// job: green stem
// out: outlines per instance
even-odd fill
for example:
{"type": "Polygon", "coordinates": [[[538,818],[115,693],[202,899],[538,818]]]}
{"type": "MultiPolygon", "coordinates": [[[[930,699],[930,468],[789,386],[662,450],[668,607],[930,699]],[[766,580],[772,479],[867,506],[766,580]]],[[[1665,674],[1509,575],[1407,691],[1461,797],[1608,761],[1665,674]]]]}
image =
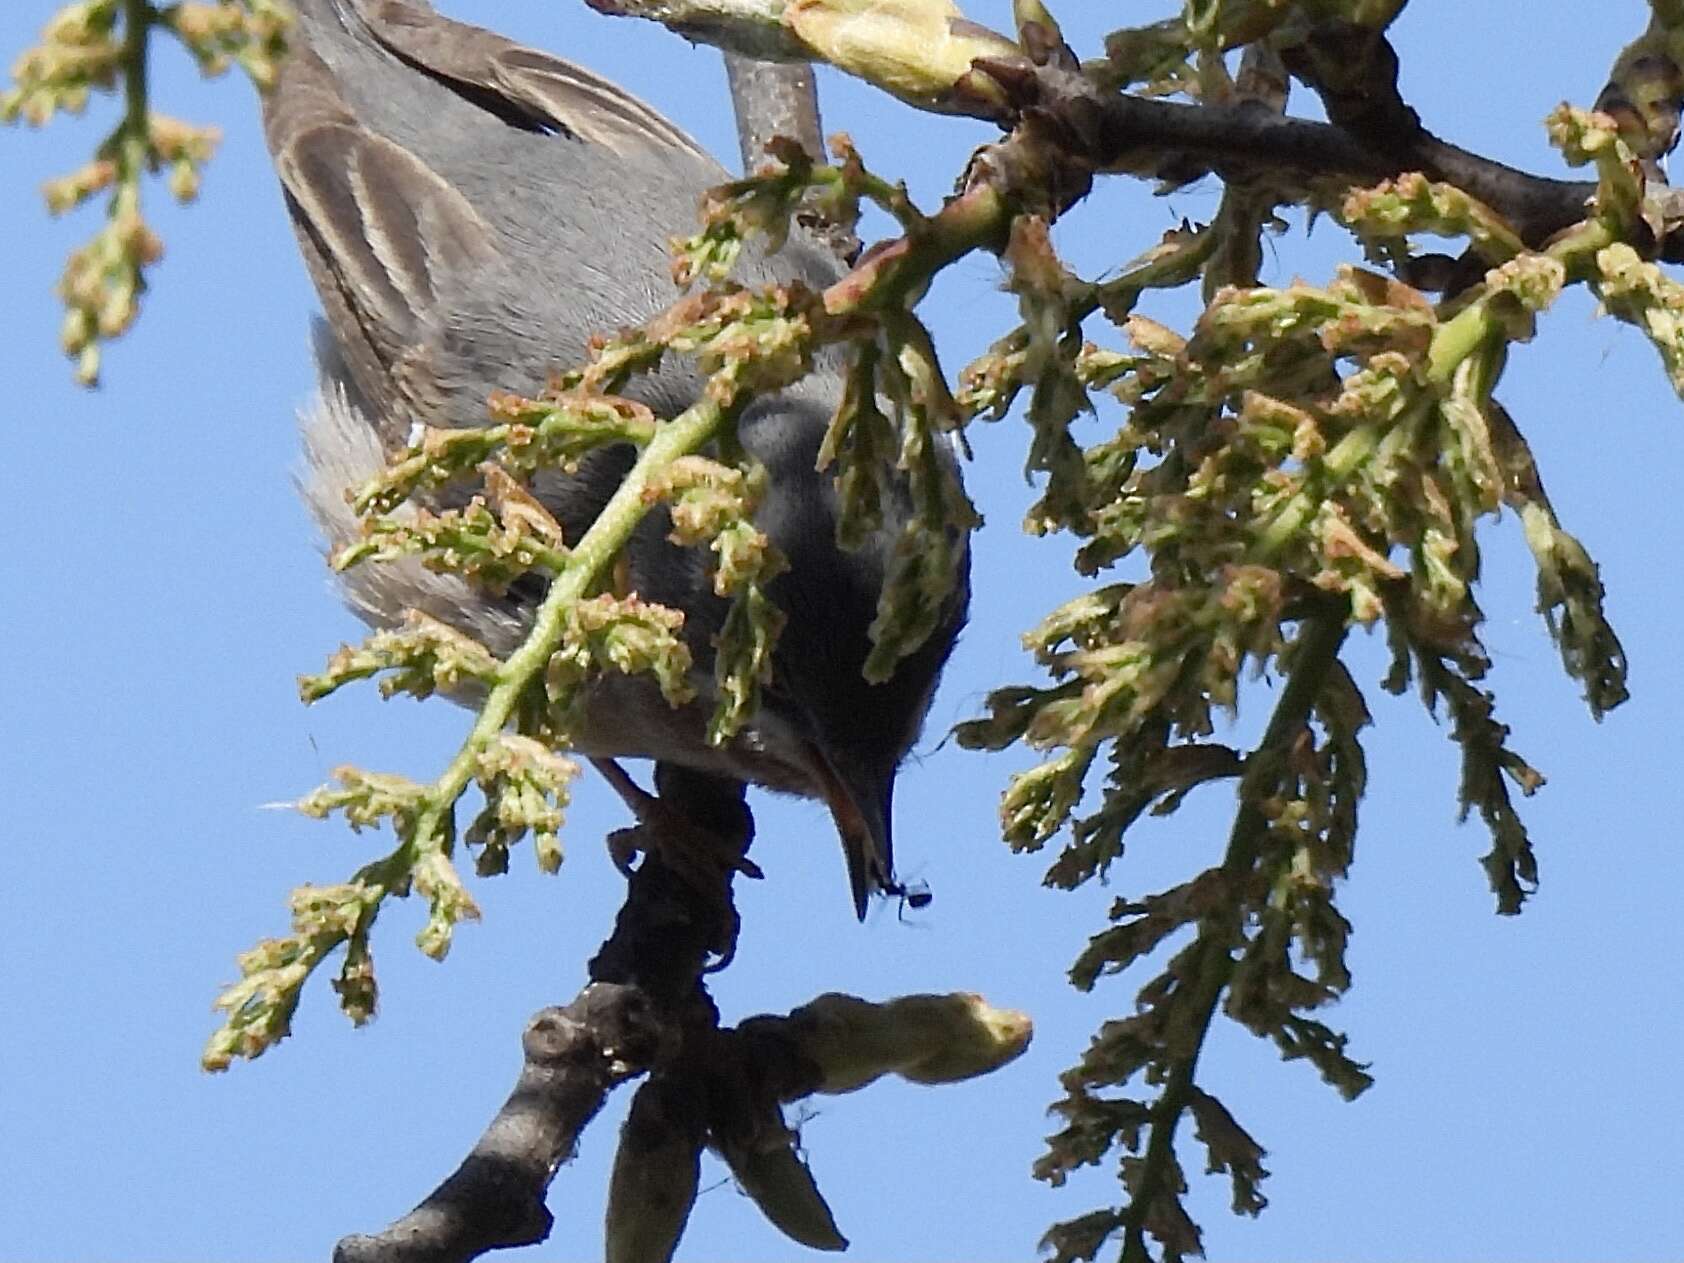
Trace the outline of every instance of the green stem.
{"type": "Polygon", "coordinates": [[[1000,248],[1016,209],[1004,194],[987,184],[979,184],[947,202],[940,211],[864,261],[824,292],[826,310],[834,316],[886,309],[909,302],[942,269],[977,248],[1000,248]]]}
{"type": "MultiPolygon", "coordinates": [[[[1435,330],[1425,357],[1428,383],[1437,388],[1449,387],[1461,365],[1502,334],[1501,316],[1493,309],[1492,294],[1483,294],[1435,330]]],[[[1396,432],[1416,419],[1417,413],[1409,411],[1383,427],[1375,423],[1364,424],[1346,434],[1325,457],[1326,482],[1339,486],[1354,474],[1374,455],[1386,434],[1396,432]]],[[[1569,277],[1579,276],[1597,252],[1620,238],[1609,225],[1599,220],[1589,220],[1562,236],[1543,253],[1566,267],[1569,277]]],[[[1306,525],[1324,498],[1307,488],[1285,503],[1258,539],[1259,554],[1266,559],[1277,555],[1306,525]]]]}
{"type": "Polygon", "coordinates": [[[1459,364],[1497,332],[1498,324],[1487,300],[1482,299],[1473,303],[1436,329],[1426,356],[1429,382],[1437,386],[1444,386],[1450,383],[1459,364]]]}
{"type": "Polygon", "coordinates": [[[573,549],[537,611],[533,627],[521,646],[504,662],[470,732],[458,752],[430,789],[404,853],[406,861],[423,852],[446,847],[444,820],[473,777],[480,757],[509,722],[521,695],[545,667],[564,639],[568,612],[601,575],[651,507],[644,494],[654,475],[674,460],[699,450],[717,434],[731,410],[704,395],[702,400],[659,429],[600,514],[573,549]]]}
{"type": "MultiPolygon", "coordinates": [[[[1264,559],[1272,559],[1295,538],[1319,508],[1325,497],[1306,489],[1293,496],[1281,509],[1259,537],[1257,554],[1264,559]]],[[[1324,461],[1327,484],[1341,485],[1368,461],[1378,447],[1385,432],[1378,424],[1368,423],[1357,427],[1345,435],[1328,453],[1324,461]]]]}
{"type": "MultiPolygon", "coordinates": [[[[928,218],[911,202],[903,183],[893,183],[869,172],[861,171],[852,176],[852,180],[859,193],[897,220],[903,229],[910,231],[926,223],[928,218]]],[[[811,169],[810,180],[812,185],[846,188],[851,179],[839,166],[816,166],[811,169]]]]}
{"type": "Polygon", "coordinates": [[[118,184],[113,210],[138,209],[141,178],[150,155],[148,93],[148,46],[151,29],[159,15],[148,0],[123,0],[125,20],[121,60],[124,101],[124,113],[117,130],[114,158],[118,168],[118,184]]]}
{"type": "MultiPolygon", "coordinates": [[[[1427,356],[1429,379],[1435,385],[1444,386],[1451,382],[1459,364],[1501,331],[1501,317],[1492,309],[1491,296],[1487,293],[1474,301],[1435,331],[1427,356]]],[[[1603,219],[1589,219],[1563,234],[1541,253],[1563,265],[1569,280],[1587,279],[1594,271],[1589,267],[1598,251],[1625,238],[1603,219]]]]}
{"type": "MultiPolygon", "coordinates": [[[[1150,1263],[1145,1228],[1156,1199],[1171,1193],[1174,1135],[1192,1096],[1198,1060],[1219,1003],[1234,970],[1233,950],[1243,929],[1242,907],[1237,899],[1201,921],[1189,997],[1179,1008],[1189,1016],[1179,1032],[1186,1050],[1174,1064],[1152,1111],[1141,1173],[1124,1218],[1125,1236],[1121,1263],[1150,1263]]],[[[1269,823],[1259,804],[1279,790],[1287,747],[1297,731],[1305,725],[1333,667],[1347,631],[1344,609],[1307,617],[1302,624],[1290,676],[1255,752],[1248,758],[1239,789],[1240,801],[1221,868],[1235,890],[1256,865],[1269,823]]]]}

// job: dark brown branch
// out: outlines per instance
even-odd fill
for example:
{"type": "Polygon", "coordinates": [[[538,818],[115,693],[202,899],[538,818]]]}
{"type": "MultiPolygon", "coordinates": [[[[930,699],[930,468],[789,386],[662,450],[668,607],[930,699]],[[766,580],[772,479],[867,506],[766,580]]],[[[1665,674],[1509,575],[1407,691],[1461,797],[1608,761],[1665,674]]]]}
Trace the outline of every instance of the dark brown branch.
{"type": "Polygon", "coordinates": [[[729,953],[737,926],[730,888],[754,832],[741,785],[662,765],[657,770],[658,798],[652,798],[635,833],[645,859],[629,879],[628,894],[612,933],[590,965],[591,981],[569,1006],[543,1010],[530,1021],[523,1038],[525,1061],[513,1092],[460,1167],[415,1209],[380,1234],[347,1236],[335,1248],[334,1263],[464,1263],[488,1250],[543,1241],[553,1222],[544,1200],[549,1183],[613,1088],[638,1074],[675,1061],[686,1044],[710,1038],[718,1018],[702,982],[711,955],[729,953]]]}
{"type": "Polygon", "coordinates": [[[725,1158],[739,1184],[778,1229],[803,1245],[832,1251],[846,1246],[781,1109],[816,1092],[851,1092],[889,1073],[920,1083],[955,1082],[994,1070],[1022,1053],[1032,1033],[1026,1016],[987,1005],[974,995],[908,996],[880,1004],[842,995],[824,995],[784,1016],[761,1015],[724,1029],[704,985],[706,975],[728,961],[738,927],[730,890],[736,874],[754,871],[744,855],[753,833],[742,784],[664,765],[657,766],[655,798],[614,770],[620,791],[641,820],[631,840],[645,858],[633,873],[613,933],[589,965],[591,981],[570,1006],[544,1010],[529,1023],[524,1040],[525,1063],[514,1091],[467,1158],[421,1205],[379,1235],[346,1237],[335,1250],[335,1263],[464,1263],[491,1249],[542,1242],[553,1224],[544,1201],[550,1182],[614,1086],[648,1071],[623,1131],[609,1190],[607,1222],[609,1263],[654,1263],[671,1257],[694,1201],[700,1153],[707,1146],[725,1158]]]}
{"type": "Polygon", "coordinates": [[[1001,120],[1034,123],[1074,160],[1096,171],[1125,171],[1153,176],[1173,171],[1177,179],[1206,170],[1223,175],[1296,175],[1307,183],[1335,179],[1368,184],[1414,170],[1457,186],[1502,214],[1529,245],[1540,245],[1556,232],[1583,219],[1595,183],[1559,180],[1530,174],[1448,144],[1389,110],[1365,115],[1365,133],[1360,136],[1339,126],[1282,116],[1252,105],[1212,106],[1153,100],[1105,91],[1080,74],[1046,66],[999,62],[978,65],[1007,89],[1015,117],[1001,120]]]}
{"type": "Polygon", "coordinates": [[[380,1234],[347,1236],[335,1247],[334,1263],[463,1263],[491,1249],[533,1243],[545,1239],[553,1222],[543,1197],[556,1168],[572,1154],[578,1135],[603,1104],[610,1089],[647,1066],[661,1042],[660,1027],[644,998],[633,988],[592,983],[570,1006],[543,1010],[530,1021],[523,1037],[525,1061],[513,1092],[462,1164],[421,1204],[380,1234]]]}
{"type": "Polygon", "coordinates": [[[1398,84],[1399,58],[1382,30],[1348,22],[1330,21],[1318,24],[1304,41],[1283,50],[1283,60],[1291,73],[1318,94],[1333,126],[1379,153],[1400,170],[1420,171],[1432,179],[1451,183],[1502,213],[1530,246],[1539,246],[1550,236],[1582,218],[1595,185],[1536,177],[1481,157],[1434,137],[1423,125],[1418,113],[1403,99],[1398,84]]]}
{"type": "Polygon", "coordinates": [[[737,924],[730,884],[737,872],[758,873],[745,858],[754,831],[742,784],[661,763],[656,770],[657,797],[651,797],[631,835],[646,858],[633,875],[612,933],[587,968],[592,981],[638,987],[666,1009],[681,1010],[696,1003],[706,1007],[711,1025],[714,1015],[702,984],[709,956],[728,958],[735,944],[737,924]]]}
{"type": "Polygon", "coordinates": [[[1399,59],[1382,29],[1344,21],[1329,21],[1317,24],[1302,42],[1285,46],[1280,53],[1288,72],[1317,92],[1332,124],[1358,138],[1388,146],[1417,139],[1424,131],[1418,114],[1403,100],[1398,85],[1399,59]]]}
{"type": "MultiPolygon", "coordinates": [[[[1504,216],[1529,246],[1539,247],[1555,234],[1584,219],[1595,184],[1533,175],[1433,137],[1396,91],[1396,56],[1381,32],[1328,23],[1317,26],[1296,46],[1279,50],[1328,103],[1331,125],[1282,117],[1254,105],[1193,105],[1124,95],[1091,79],[1059,52],[1062,46],[1037,34],[1023,52],[1007,51],[1003,37],[982,38],[974,47],[991,49],[956,80],[942,85],[932,67],[920,68],[934,77],[915,93],[896,93],[923,109],[984,119],[1021,132],[1023,123],[1060,146],[1072,171],[1130,173],[1181,182],[1204,173],[1301,179],[1297,200],[1310,200],[1318,182],[1370,184],[1413,171],[1456,186],[1504,216]]],[[[598,11],[651,18],[692,39],[779,59],[795,60],[815,53],[792,31],[754,6],[641,0],[589,0],[598,11]]],[[[1669,225],[1657,253],[1668,261],[1684,261],[1684,200],[1675,196],[1663,208],[1669,225]]],[[[1662,95],[1676,89],[1677,66],[1634,45],[1623,64],[1641,58],[1648,77],[1663,80],[1662,95]]],[[[1646,122],[1656,134],[1640,153],[1671,143],[1673,113],[1669,107],[1646,122]]],[[[843,67],[886,90],[895,91],[869,59],[843,67]]]]}

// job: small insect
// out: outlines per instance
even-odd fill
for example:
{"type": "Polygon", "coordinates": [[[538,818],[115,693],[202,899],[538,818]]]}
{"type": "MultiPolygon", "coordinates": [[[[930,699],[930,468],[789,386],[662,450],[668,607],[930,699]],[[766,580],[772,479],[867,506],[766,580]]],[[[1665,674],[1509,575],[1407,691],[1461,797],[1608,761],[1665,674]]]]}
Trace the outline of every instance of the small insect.
{"type": "Polygon", "coordinates": [[[920,881],[910,885],[897,882],[884,886],[884,894],[901,900],[901,909],[903,916],[906,909],[917,911],[926,908],[933,902],[934,896],[926,884],[920,881]]]}

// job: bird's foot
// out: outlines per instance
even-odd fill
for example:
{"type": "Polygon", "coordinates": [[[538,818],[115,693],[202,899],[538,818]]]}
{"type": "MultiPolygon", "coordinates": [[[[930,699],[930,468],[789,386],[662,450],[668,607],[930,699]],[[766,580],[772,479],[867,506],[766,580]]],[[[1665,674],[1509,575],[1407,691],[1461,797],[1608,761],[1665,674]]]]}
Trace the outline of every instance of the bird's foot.
{"type": "Polygon", "coordinates": [[[745,828],[733,833],[707,811],[696,812],[696,802],[687,799],[684,779],[673,783],[677,774],[670,766],[656,772],[662,795],[648,793],[611,759],[591,760],[636,816],[637,825],[610,833],[606,840],[611,860],[628,879],[654,877],[658,887],[670,891],[674,915],[695,924],[713,927],[707,932],[709,952],[715,958],[705,972],[716,972],[729,964],[734,954],[739,924],[731,892],[731,882],[737,874],[760,880],[763,871],[743,853],[753,833],[744,808],[745,828]]]}
{"type": "Polygon", "coordinates": [[[618,870],[630,876],[637,854],[659,851],[664,863],[700,889],[714,890],[723,878],[736,873],[759,881],[764,875],[758,865],[741,853],[739,840],[721,836],[695,822],[637,784],[613,759],[592,759],[592,763],[616,791],[640,823],[636,826],[616,831],[606,838],[610,855],[618,870]]]}

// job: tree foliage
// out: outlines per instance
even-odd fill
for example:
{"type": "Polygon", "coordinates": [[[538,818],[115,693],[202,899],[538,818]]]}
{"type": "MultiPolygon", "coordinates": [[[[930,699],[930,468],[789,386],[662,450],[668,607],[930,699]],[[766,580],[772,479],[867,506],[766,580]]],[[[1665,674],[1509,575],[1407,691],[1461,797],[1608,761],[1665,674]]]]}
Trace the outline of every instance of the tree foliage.
{"type": "MultiPolygon", "coordinates": [[[[1015,38],[979,30],[939,1],[797,0],[777,13],[724,3],[660,4],[659,19],[748,53],[827,60],[920,108],[969,113],[1002,125],[940,208],[920,208],[840,137],[827,164],[785,143],[764,171],[715,191],[695,237],[675,244],[675,276],[690,292],[652,325],[605,341],[542,399],[495,399],[488,427],[427,433],[358,497],[368,534],[337,566],[413,555],[495,586],[535,572],[550,584],[532,634],[506,657],[422,618],[341,653],[301,687],[307,700],[375,675],[387,693],[471,695],[480,709],[460,752],[430,785],[348,767],[301,806],[393,829],[399,845],[340,885],[295,893],[292,932],[245,955],[205,1064],[259,1054],[281,1036],[310,971],[343,945],[336,990],[354,1021],[374,1010],[370,929],[387,898],[416,892],[430,907],[420,947],[442,956],[455,923],[478,912],[453,863],[461,839],[489,874],[531,833],[540,867],[554,871],[569,783],[568,706],[593,672],[652,671],[676,703],[689,665],[672,613],[611,589],[615,554],[652,504],[670,505],[684,542],[713,549],[719,591],[735,600],[720,653],[719,739],[750,715],[779,618],[761,586],[782,562],[752,523],[761,478],[731,438],[745,401],[797,379],[825,347],[847,355],[849,386],[824,447],[844,495],[843,545],[875,525],[885,469],[907,471],[918,507],[883,595],[868,671],[885,672],[927,634],[951,573],[949,553],[976,515],[933,448],[978,420],[1022,417],[1026,468],[1041,490],[1024,529],[1071,537],[1088,588],[1025,634],[1043,678],[997,689],[957,737],[971,749],[1032,748],[1042,760],[1004,788],[1001,832],[1015,850],[1055,849],[1044,881],[1069,890],[1108,875],[1142,816],[1171,814],[1196,790],[1231,781],[1238,803],[1221,861],[1158,893],[1117,899],[1068,974],[1078,989],[1126,973],[1135,993],[1064,1076],[1039,1179],[1115,1158],[1122,1185],[1114,1204],[1052,1227],[1045,1240],[1056,1260],[1090,1259],[1117,1237],[1125,1261],[1197,1255],[1201,1235],[1183,1207],[1186,1121],[1208,1171],[1228,1178],[1236,1213],[1263,1209],[1264,1150],[1197,1072],[1212,1024],[1225,1016],[1355,1098],[1372,1080],[1323,1013],[1351,984],[1337,887],[1352,863],[1366,778],[1367,690],[1415,691],[1461,750],[1460,807],[1490,828],[1484,867],[1499,913],[1519,913],[1538,873],[1519,805],[1544,779],[1508,742],[1481,637],[1481,533],[1511,510],[1535,561],[1539,612],[1595,718],[1626,699],[1626,666],[1594,562],[1554,512],[1520,424],[1499,402],[1507,355],[1574,285],[1651,340],[1674,387],[1684,392],[1684,290],[1658,265],[1684,256],[1683,213],[1656,165],[1676,137],[1684,6],[1654,0],[1652,25],[1621,55],[1595,111],[1563,105],[1546,120],[1550,140],[1584,183],[1524,175],[1434,138],[1401,98],[1387,32],[1404,0],[1188,0],[1177,18],[1115,32],[1083,63],[1036,0],[1019,2],[1015,38]],[[1101,279],[1079,276],[1055,252],[1048,230],[1104,175],[1224,182],[1210,222],[1183,224],[1101,279]],[[746,238],[782,239],[798,216],[852,233],[867,202],[899,225],[827,292],[734,287],[730,264],[746,238]],[[977,250],[998,254],[1021,317],[980,359],[950,374],[916,308],[936,275],[977,250]],[[523,485],[533,473],[610,442],[635,444],[641,457],[594,527],[571,547],[523,485]],[[1284,206],[1304,207],[1347,232],[1354,258],[1320,283],[1258,284],[1263,242],[1284,206]],[[618,396],[628,378],[668,355],[694,356],[709,385],[689,411],[663,420],[618,396]],[[1284,679],[1262,739],[1245,751],[1223,739],[1249,676],[1284,679]],[[435,515],[407,505],[413,492],[489,465],[487,493],[462,511],[435,515]],[[1206,306],[1185,332],[1137,314],[1147,291],[1198,286],[1206,306]],[[1383,628],[1392,665],[1379,681],[1359,680],[1340,655],[1351,628],[1383,628]],[[1292,83],[1320,96],[1327,125],[1285,114],[1292,83]],[[457,805],[476,784],[485,804],[462,830],[457,805]],[[1074,423],[1096,414],[1099,438],[1083,443],[1074,423]]],[[[22,61],[0,111],[38,123],[101,88],[123,92],[124,120],[91,165],[48,191],[55,210],[109,192],[109,224],[66,271],[66,348],[91,379],[100,341],[128,327],[153,247],[139,211],[141,173],[166,165],[181,196],[208,152],[208,136],[147,113],[144,42],[155,28],[175,33],[212,69],[233,57],[263,83],[285,27],[267,1],[153,8],[140,0],[90,0],[65,10],[22,61]]]]}

